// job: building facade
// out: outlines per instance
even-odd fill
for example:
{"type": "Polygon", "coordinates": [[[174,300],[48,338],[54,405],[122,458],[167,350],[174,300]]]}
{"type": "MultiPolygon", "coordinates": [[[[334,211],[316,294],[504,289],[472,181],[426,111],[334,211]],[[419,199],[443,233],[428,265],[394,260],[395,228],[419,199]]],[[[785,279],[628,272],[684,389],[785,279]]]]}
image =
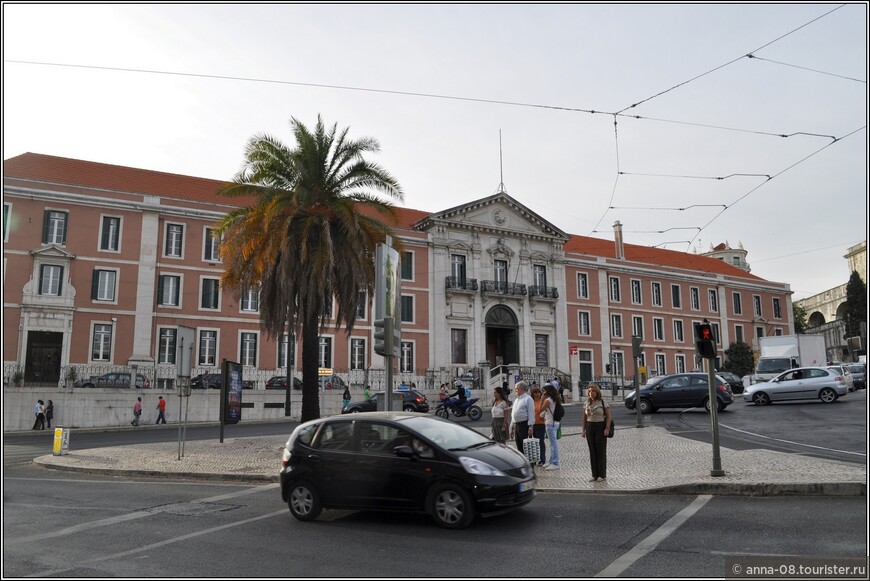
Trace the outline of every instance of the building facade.
{"type": "MultiPolygon", "coordinates": [[[[707,319],[714,326],[719,356],[734,341],[752,342],[758,336],[794,333],[789,285],[767,281],[749,273],[744,260],[739,266],[711,257],[623,243],[621,223],[614,224],[614,241],[567,234],[501,190],[496,194],[434,213],[400,208],[393,235],[401,243],[401,348],[396,367],[400,377],[453,377],[474,369],[531,369],[587,380],[603,375],[611,363],[615,374],[632,371],[632,336],[643,336],[641,364],[653,375],[695,369],[694,324],[707,319]]],[[[29,153],[4,161],[4,377],[20,369],[29,383],[63,384],[71,366],[79,378],[87,367],[132,366],[171,387],[181,328],[193,328],[192,360],[196,370],[212,370],[224,359],[243,363],[248,377],[261,388],[263,379],[296,363],[300,354],[292,333],[276,340],[261,330],[257,291],[236,294],[220,287],[219,241],[212,236],[215,222],[243,200],[218,197],[223,182],[29,153]]],[[[339,328],[320,335],[320,366],[354,376],[384,368],[384,359],[374,353],[372,297],[361,297],[356,326],[350,334],[339,328]]]]}

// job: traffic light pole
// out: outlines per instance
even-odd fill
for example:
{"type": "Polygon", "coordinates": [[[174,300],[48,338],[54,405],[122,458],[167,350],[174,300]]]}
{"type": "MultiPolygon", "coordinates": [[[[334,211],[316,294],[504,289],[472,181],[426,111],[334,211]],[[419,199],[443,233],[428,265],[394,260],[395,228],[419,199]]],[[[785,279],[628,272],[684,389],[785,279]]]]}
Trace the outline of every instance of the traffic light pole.
{"type": "Polygon", "coordinates": [[[716,387],[714,364],[713,366],[714,359],[707,358],[708,374],[708,382],[710,411],[713,453],[713,468],[711,471],[711,476],[716,477],[725,475],[721,462],[719,440],[718,417],[718,399],[716,394],[717,386],[716,387]]]}

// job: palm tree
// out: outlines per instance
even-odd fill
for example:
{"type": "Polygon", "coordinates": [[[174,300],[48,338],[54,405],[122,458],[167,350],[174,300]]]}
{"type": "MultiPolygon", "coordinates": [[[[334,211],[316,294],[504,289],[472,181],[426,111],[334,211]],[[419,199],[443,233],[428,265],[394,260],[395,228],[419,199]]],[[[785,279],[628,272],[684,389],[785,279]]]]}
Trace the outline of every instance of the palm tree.
{"type": "MultiPolygon", "coordinates": [[[[400,201],[404,199],[400,185],[385,169],[364,159],[363,154],[379,152],[379,144],[373,139],[350,140],[347,129],[325,128],[319,115],[313,132],[297,119],[291,118],[291,128],[297,144],[293,150],[266,134],[252,137],[246,147],[243,168],[220,193],[231,197],[247,196],[250,205],[233,210],[217,223],[217,234],[222,237],[221,256],[227,266],[221,284],[237,291],[260,288],[261,325],[269,336],[278,339],[289,329],[302,331],[302,422],[320,417],[318,371],[319,334],[326,326],[325,314],[334,296],[337,305],[336,326],[353,330],[361,290],[370,298],[374,290],[376,245],[392,232],[388,223],[396,219],[395,205],[372,192],[400,201]]],[[[292,382],[288,368],[288,400],[292,382]]]]}

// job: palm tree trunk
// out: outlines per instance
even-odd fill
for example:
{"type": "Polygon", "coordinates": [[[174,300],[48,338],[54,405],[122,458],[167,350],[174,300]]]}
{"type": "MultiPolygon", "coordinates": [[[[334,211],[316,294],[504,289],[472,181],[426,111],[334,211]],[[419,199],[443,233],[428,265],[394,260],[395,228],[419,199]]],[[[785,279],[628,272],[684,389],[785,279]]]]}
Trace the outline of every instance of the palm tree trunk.
{"type": "Polygon", "coordinates": [[[319,319],[315,316],[310,318],[305,323],[302,330],[302,379],[303,383],[302,390],[302,408],[300,422],[320,418],[318,361],[319,349],[319,319]]]}

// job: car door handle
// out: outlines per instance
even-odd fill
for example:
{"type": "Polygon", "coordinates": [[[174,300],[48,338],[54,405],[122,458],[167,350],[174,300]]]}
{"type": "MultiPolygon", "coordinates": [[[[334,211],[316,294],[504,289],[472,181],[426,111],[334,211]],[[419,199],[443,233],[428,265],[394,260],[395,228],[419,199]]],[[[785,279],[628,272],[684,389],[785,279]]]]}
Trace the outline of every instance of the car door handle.
{"type": "Polygon", "coordinates": [[[310,454],[309,453],[308,458],[313,461],[318,462],[322,459],[321,458],[319,455],[315,454],[310,454]]]}

